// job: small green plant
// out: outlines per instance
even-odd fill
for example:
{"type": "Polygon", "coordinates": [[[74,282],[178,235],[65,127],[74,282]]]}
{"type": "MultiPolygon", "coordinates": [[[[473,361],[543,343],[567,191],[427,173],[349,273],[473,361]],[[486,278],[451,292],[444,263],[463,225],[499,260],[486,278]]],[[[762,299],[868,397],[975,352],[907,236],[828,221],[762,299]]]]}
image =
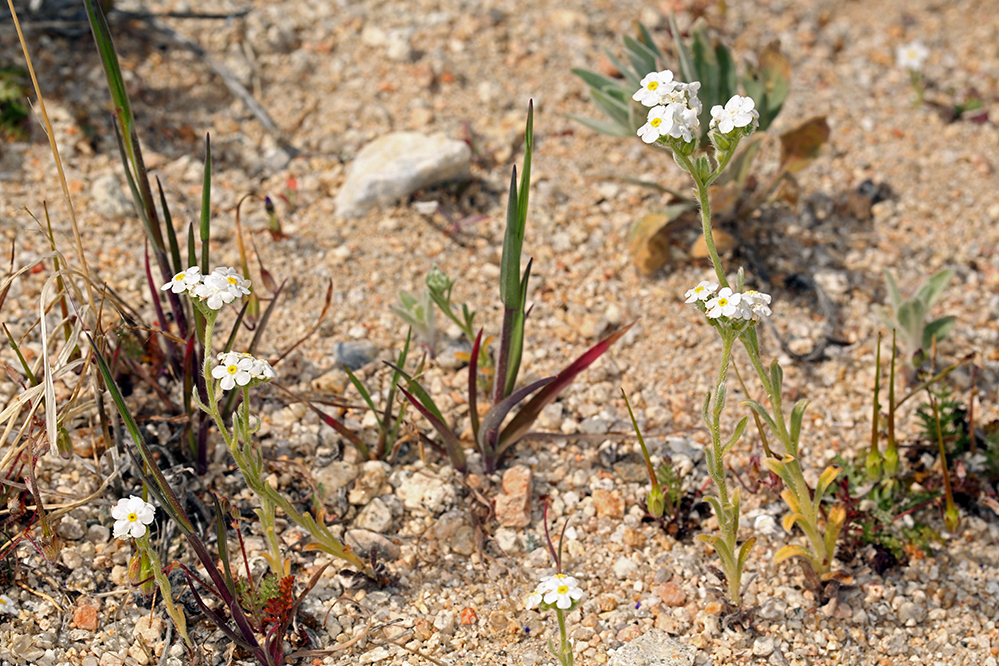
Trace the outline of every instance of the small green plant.
{"type": "Polygon", "coordinates": [[[709,188],[732,162],[742,139],[756,132],[759,116],[752,99],[735,95],[725,104],[710,108],[709,144],[703,152],[699,147],[700,126],[697,82],[674,82],[672,72],[667,70],[646,75],[634,97],[650,108],[648,122],[637,130],[643,141],[670,150],[675,162],[692,177],[701,211],[702,231],[717,281],[705,280],[686,292],[686,302],[697,308],[722,339],[719,373],[703,403],[702,418],[709,431],[711,443],[705,450],[708,472],[716,492],[705,499],[711,504],[719,526],[719,535],[701,535],[697,538],[712,545],[721,562],[731,601],[736,608],[741,607],[743,570],[756,539],[752,537],[739,544],[740,489],[731,490],[727,484],[725,458],[744,433],[749,417],[743,417],[729,433],[723,434],[722,418],[727,398],[727,376],[736,342],[742,344],[762,386],[771,408],[751,399],[743,403],[751,409],[784,449],[780,457],[768,455],[763,462],[767,468],[781,479],[785,487],[781,494],[789,509],[782,524],[789,533],[796,524],[807,536],[808,545],[787,544],[775,554],[775,563],[794,557],[802,558],[820,578],[830,576],[837,540],[847,514],[841,503],[825,508],[823,498],[840,471],[832,465],[823,471],[813,492],[804,478],[799,451],[803,417],[808,401],[798,401],[787,418],[782,401],[783,372],[776,360],[767,369],[760,357],[757,327],[760,321],[771,314],[771,296],[745,287],[743,271],[739,271],[734,288],[730,285],[713,240],[709,188]]]}
{"type": "Polygon", "coordinates": [[[558,646],[549,638],[549,650],[562,666],[574,666],[573,646],[567,635],[566,615],[576,609],[581,603],[584,593],[575,577],[563,573],[561,551],[564,540],[564,534],[568,521],[563,526],[563,530],[558,549],[555,548],[550,535],[547,522],[547,506],[546,504],[543,519],[547,547],[557,570],[554,575],[542,577],[539,583],[525,601],[526,608],[532,610],[554,610],[557,617],[560,638],[558,646]]]}
{"type": "MultiPolygon", "coordinates": [[[[525,324],[528,316],[527,295],[532,262],[528,261],[522,274],[520,269],[527,217],[531,161],[533,149],[533,102],[529,108],[525,136],[525,154],[519,189],[515,167],[511,180],[500,272],[500,298],[503,309],[503,320],[494,361],[489,365],[481,328],[475,336],[469,360],[468,402],[472,434],[486,473],[493,473],[508,450],[524,437],[545,406],[552,402],[579,374],[595,361],[627,331],[626,327],[603,339],[555,376],[535,381],[525,387],[517,388],[525,337],[525,324]],[[481,420],[478,412],[480,366],[490,367],[492,382],[491,407],[481,420]],[[512,410],[528,400],[505,426],[505,420],[512,410]]],[[[466,471],[464,447],[457,432],[451,428],[430,395],[418,382],[422,364],[414,375],[403,373],[408,389],[401,389],[408,400],[431,424],[443,441],[442,448],[457,470],[466,471]]],[[[473,332],[472,326],[475,313],[463,306],[460,320],[452,308],[451,293],[454,283],[436,266],[428,277],[424,301],[431,300],[468,335],[473,332]]],[[[428,319],[426,308],[422,308],[424,322],[428,319]]]]}
{"type": "MultiPolygon", "coordinates": [[[[769,43],[756,57],[757,65],[746,64],[740,77],[730,50],[724,45],[711,39],[703,21],[694,25],[689,42],[683,40],[674,17],[671,13],[670,24],[679,76],[693,87],[692,112],[698,116],[699,146],[708,146],[712,109],[728,104],[742,89],[753,102],[759,130],[766,130],[779,114],[788,95],[791,72],[790,61],[781,53],[778,42],[769,43]]],[[[815,117],[782,134],[780,163],[770,179],[761,187],[750,187],[752,166],[761,146],[762,132],[746,140],[739,154],[731,156],[729,166],[713,179],[709,193],[715,214],[738,220],[747,217],[774,194],[782,182],[790,181],[816,157],[829,136],[829,128],[824,117],[815,117]]],[[[570,116],[596,131],[622,137],[632,137],[653,117],[641,104],[646,85],[668,59],[644,26],[638,25],[639,35],[623,37],[625,57],[623,62],[608,51],[607,56],[624,78],[613,78],[585,69],[571,70],[588,85],[591,100],[610,120],[570,116]]],[[[651,274],[662,266],[668,255],[657,240],[676,219],[699,206],[697,200],[659,185],[625,178],[631,182],[650,186],[672,195],[673,201],[663,212],[646,215],[633,226],[630,236],[630,246],[636,265],[644,274],[651,274]]],[[[671,81],[654,82],[676,93],[671,81]]]]}
{"type": "Polygon", "coordinates": [[[27,121],[30,115],[30,109],[26,101],[27,91],[24,82],[27,74],[22,68],[14,67],[0,67],[0,141],[7,140],[22,140],[28,138],[27,121]]]}
{"type": "Polygon", "coordinates": [[[920,286],[915,295],[907,299],[903,299],[894,276],[889,269],[884,269],[885,281],[889,299],[889,307],[875,310],[879,317],[887,328],[897,331],[900,343],[905,352],[904,357],[912,368],[919,367],[927,360],[934,340],[941,342],[952,329],[956,321],[953,316],[945,316],[927,322],[927,318],[933,306],[938,302],[953,277],[954,273],[953,269],[943,269],[932,275],[920,286]]]}

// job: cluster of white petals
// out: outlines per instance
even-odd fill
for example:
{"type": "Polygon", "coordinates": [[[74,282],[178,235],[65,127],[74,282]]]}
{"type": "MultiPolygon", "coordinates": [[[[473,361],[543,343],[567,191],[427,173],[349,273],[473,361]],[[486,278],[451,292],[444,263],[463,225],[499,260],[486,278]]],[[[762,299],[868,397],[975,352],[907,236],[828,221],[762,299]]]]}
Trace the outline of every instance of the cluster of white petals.
{"type": "Polygon", "coordinates": [[[525,604],[528,609],[537,609],[542,604],[564,610],[570,609],[583,595],[583,591],[580,587],[577,579],[571,576],[562,573],[551,576],[546,576],[542,578],[540,583],[528,597],[525,604]]]}
{"type": "Polygon", "coordinates": [[[216,268],[210,275],[202,275],[199,267],[193,266],[176,275],[168,282],[161,286],[161,290],[169,290],[177,294],[186,293],[205,302],[209,309],[217,310],[243,296],[250,294],[250,281],[243,277],[235,268],[227,267],[216,268]]]}
{"type": "Polygon", "coordinates": [[[727,134],[738,128],[744,128],[758,121],[759,113],[755,108],[755,101],[751,98],[738,95],[734,95],[723,107],[719,105],[712,107],[711,112],[712,119],[710,123],[710,130],[716,130],[723,134],[727,134]]]}
{"type": "Polygon", "coordinates": [[[897,63],[899,67],[912,71],[917,72],[921,71],[925,62],[931,53],[928,48],[918,41],[914,41],[898,47],[896,55],[897,63]]]}
{"type": "Polygon", "coordinates": [[[769,306],[771,302],[771,295],[753,290],[747,290],[738,294],[728,287],[718,289],[719,285],[708,281],[703,281],[685,293],[685,303],[704,302],[707,317],[714,319],[725,317],[731,319],[741,319],[759,321],[761,317],[770,316],[772,312],[769,306]]]}
{"type": "Polygon", "coordinates": [[[700,132],[699,115],[703,107],[698,97],[700,82],[685,83],[673,80],[673,73],[669,70],[647,74],[641,81],[641,88],[633,95],[633,99],[650,108],[647,117],[647,122],[638,130],[638,134],[645,143],[653,143],[664,137],[670,137],[688,142],[694,141],[700,132]]]}
{"type": "Polygon", "coordinates": [[[265,360],[257,358],[247,353],[235,352],[224,352],[218,355],[219,364],[212,371],[212,376],[220,381],[220,385],[223,390],[230,390],[237,386],[245,386],[255,380],[259,382],[269,381],[277,376],[271,365],[265,360]]]}
{"type": "Polygon", "coordinates": [[[133,495],[128,498],[120,498],[110,514],[115,520],[113,528],[113,536],[117,539],[124,539],[129,537],[136,538],[142,537],[146,532],[147,526],[154,521],[155,508],[152,504],[145,502],[140,497],[133,495]]]}

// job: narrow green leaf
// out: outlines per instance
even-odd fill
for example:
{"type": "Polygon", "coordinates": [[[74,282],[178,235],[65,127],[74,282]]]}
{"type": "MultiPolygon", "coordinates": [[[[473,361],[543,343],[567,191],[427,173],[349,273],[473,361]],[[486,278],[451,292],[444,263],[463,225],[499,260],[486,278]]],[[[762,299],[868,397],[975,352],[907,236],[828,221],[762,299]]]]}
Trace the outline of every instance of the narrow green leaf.
{"type": "Polygon", "coordinates": [[[954,274],[953,269],[944,269],[931,276],[929,279],[919,290],[916,297],[930,307],[937,302],[952,279],[954,274]]]}
{"type": "Polygon", "coordinates": [[[886,268],[883,272],[888,293],[892,309],[896,315],[901,306],[902,298],[896,281],[890,270],[886,268]]]}
{"type": "Polygon", "coordinates": [[[604,48],[604,51],[613,66],[624,76],[627,87],[623,85],[618,84],[620,90],[625,94],[624,98],[630,98],[632,94],[641,87],[641,80],[647,72],[637,72],[608,50],[604,48]],[[632,92],[628,93],[629,89],[632,92]]]}
{"type": "Polygon", "coordinates": [[[528,289],[528,283],[534,258],[528,260],[528,264],[524,272],[520,289],[521,299],[519,307],[514,315],[511,331],[508,362],[507,360],[505,395],[510,395],[515,388],[523,353],[523,348],[527,315],[526,304],[528,289]]]}
{"type": "Polygon", "coordinates": [[[612,88],[619,87],[619,82],[606,76],[593,71],[580,68],[574,68],[570,71],[583,80],[589,87],[601,90],[608,88],[612,88]]]}
{"type": "Polygon", "coordinates": [[[777,433],[778,431],[774,420],[764,406],[754,400],[748,399],[743,402],[743,404],[749,407],[764,420],[773,433],[777,433]]]}
{"type": "Polygon", "coordinates": [[[611,118],[612,121],[622,126],[628,126],[632,124],[630,111],[631,103],[617,99],[609,93],[599,90],[591,89],[591,99],[598,108],[611,118]]]}
{"type": "Polygon", "coordinates": [[[728,441],[722,449],[722,455],[727,454],[739,440],[743,434],[748,424],[748,416],[742,418],[728,441]]]}
{"type": "Polygon", "coordinates": [[[556,377],[549,377],[534,382],[513,392],[501,401],[492,407],[481,423],[479,445],[483,455],[498,459],[502,452],[498,450],[499,440],[499,429],[503,421],[512,409],[529,395],[541,388],[554,382],[556,377]]]}
{"type": "Polygon", "coordinates": [[[779,396],[782,392],[783,375],[783,371],[776,358],[772,363],[770,368],[771,372],[771,380],[774,394],[779,396]]]}
{"type": "Polygon", "coordinates": [[[477,404],[478,376],[478,360],[480,352],[483,332],[481,328],[475,339],[469,361],[468,384],[468,400],[473,439],[478,442],[480,427],[477,404]]]}
{"type": "Polygon", "coordinates": [[[385,427],[383,423],[367,389],[350,369],[350,368],[343,364],[340,365],[348,375],[349,379],[361,396],[364,401],[375,415],[379,425],[379,427],[385,427]]]}
{"type": "Polygon", "coordinates": [[[570,118],[600,133],[614,136],[625,137],[629,137],[633,135],[629,122],[628,126],[624,126],[612,121],[604,121],[574,114],[565,114],[570,118]]]}
{"type": "Polygon", "coordinates": [[[418,387],[422,395],[418,398],[404,388],[399,389],[416,409],[428,420],[443,440],[450,459],[455,468],[463,472],[465,468],[465,460],[464,451],[458,437],[451,428],[447,425],[436,406],[419,384],[411,380],[407,383],[411,388],[418,387]]]}
{"type": "Polygon", "coordinates": [[[953,316],[946,316],[933,321],[925,325],[923,332],[922,344],[924,349],[930,349],[934,337],[939,342],[951,331],[956,323],[956,318],[953,316]]]}
{"type": "Polygon", "coordinates": [[[656,59],[661,61],[665,59],[665,56],[656,44],[651,34],[645,25],[639,22],[638,26],[641,38],[641,43],[652,52],[656,59]]]}
{"type": "Polygon", "coordinates": [[[804,411],[809,403],[808,400],[802,399],[797,402],[792,410],[790,418],[790,439],[797,450],[801,430],[804,411]]]}
{"type": "Polygon", "coordinates": [[[542,409],[555,400],[560,393],[574,380],[576,376],[588,367],[632,327],[633,323],[610,335],[585,352],[572,363],[558,374],[554,380],[540,391],[525,405],[502,431],[497,449],[498,455],[523,437],[540,414],[542,409]]]}

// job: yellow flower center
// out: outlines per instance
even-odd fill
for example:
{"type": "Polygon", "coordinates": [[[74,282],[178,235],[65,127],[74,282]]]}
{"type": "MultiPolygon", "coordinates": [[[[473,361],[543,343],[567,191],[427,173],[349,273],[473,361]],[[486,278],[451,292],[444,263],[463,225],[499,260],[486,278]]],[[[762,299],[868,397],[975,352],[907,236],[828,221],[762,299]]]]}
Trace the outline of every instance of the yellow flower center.
{"type": "Polygon", "coordinates": [[[568,586],[564,585],[560,585],[557,589],[556,591],[558,595],[563,595],[567,594],[569,589],[568,586]]]}
{"type": "Polygon", "coordinates": [[[185,277],[184,273],[179,273],[174,276],[173,280],[176,281],[180,281],[185,277]]]}
{"type": "Polygon", "coordinates": [[[238,367],[236,364],[232,364],[226,367],[226,371],[230,374],[236,374],[238,371],[238,367]]]}
{"type": "Polygon", "coordinates": [[[651,91],[655,91],[658,87],[658,85],[659,85],[657,81],[653,81],[648,84],[647,89],[651,91]]]}
{"type": "Polygon", "coordinates": [[[132,513],[128,514],[127,519],[130,522],[135,522],[139,519],[138,518],[136,513],[132,513]]]}
{"type": "Polygon", "coordinates": [[[728,299],[724,298],[720,298],[718,302],[718,305],[722,307],[726,306],[729,303],[728,299]]]}
{"type": "Polygon", "coordinates": [[[662,119],[658,118],[654,118],[648,122],[653,128],[657,128],[661,125],[662,119]]]}
{"type": "Polygon", "coordinates": [[[230,275],[227,279],[227,280],[229,284],[238,284],[238,280],[234,277],[230,275]]]}

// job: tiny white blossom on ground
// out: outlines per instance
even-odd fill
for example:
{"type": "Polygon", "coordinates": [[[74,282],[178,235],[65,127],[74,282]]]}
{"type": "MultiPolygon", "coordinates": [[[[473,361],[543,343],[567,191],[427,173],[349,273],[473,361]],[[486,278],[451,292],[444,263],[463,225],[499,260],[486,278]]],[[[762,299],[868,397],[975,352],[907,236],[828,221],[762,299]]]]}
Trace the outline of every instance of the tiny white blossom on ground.
{"type": "Polygon", "coordinates": [[[559,609],[564,610],[571,608],[574,602],[582,598],[583,592],[579,586],[576,578],[562,574],[558,574],[546,582],[542,584],[547,586],[543,599],[544,603],[554,606],[559,609]]]}
{"type": "Polygon", "coordinates": [[[650,144],[655,142],[662,136],[666,136],[671,128],[672,120],[672,116],[668,114],[667,107],[663,106],[658,106],[651,108],[647,116],[647,122],[638,130],[638,134],[643,142],[650,144]]]}
{"type": "Polygon", "coordinates": [[[929,49],[918,40],[898,47],[896,54],[897,62],[898,66],[913,71],[921,71],[925,62],[930,54],[929,49]]]}
{"type": "Polygon", "coordinates": [[[715,298],[708,301],[706,305],[707,309],[707,317],[712,318],[717,318],[723,316],[728,317],[732,317],[736,315],[740,312],[741,294],[733,293],[730,288],[726,287],[720,290],[715,298]]]}
{"type": "Polygon", "coordinates": [[[723,134],[727,134],[737,128],[747,127],[759,117],[759,113],[755,108],[755,102],[752,98],[735,95],[723,107],[719,105],[712,107],[711,112],[712,119],[711,127],[723,134]]]}
{"type": "Polygon", "coordinates": [[[245,386],[254,380],[267,381],[274,378],[276,374],[270,364],[265,360],[257,358],[249,354],[237,352],[224,352],[218,355],[219,365],[212,369],[212,376],[220,381],[220,385],[223,390],[232,390],[236,385],[245,386]]]}
{"type": "Polygon", "coordinates": [[[138,538],[143,536],[146,532],[146,526],[153,522],[155,510],[153,505],[143,501],[140,497],[132,495],[128,498],[119,499],[116,506],[112,510],[112,516],[115,520],[113,528],[113,534],[116,539],[123,539],[129,537],[138,538]]]}
{"type": "Polygon", "coordinates": [[[543,600],[543,590],[541,592],[540,585],[529,594],[525,602],[525,608],[532,610],[537,609],[543,600]]]}
{"type": "Polygon", "coordinates": [[[12,598],[5,594],[0,594],[0,614],[17,615],[18,611],[17,604],[12,598]]]}
{"type": "Polygon", "coordinates": [[[653,72],[646,75],[640,82],[641,88],[633,95],[633,99],[648,107],[652,107],[663,104],[663,96],[672,91],[676,84],[673,81],[673,73],[669,70],[665,70],[660,72],[653,72]]]}
{"type": "Polygon", "coordinates": [[[159,288],[164,291],[171,290],[173,293],[178,294],[186,292],[201,282],[202,278],[199,266],[192,266],[184,271],[173,276],[171,280],[159,288]]]}
{"type": "Polygon", "coordinates": [[[693,303],[697,301],[707,301],[718,288],[718,284],[706,280],[701,282],[693,288],[687,291],[685,295],[685,303],[693,303]]]}

